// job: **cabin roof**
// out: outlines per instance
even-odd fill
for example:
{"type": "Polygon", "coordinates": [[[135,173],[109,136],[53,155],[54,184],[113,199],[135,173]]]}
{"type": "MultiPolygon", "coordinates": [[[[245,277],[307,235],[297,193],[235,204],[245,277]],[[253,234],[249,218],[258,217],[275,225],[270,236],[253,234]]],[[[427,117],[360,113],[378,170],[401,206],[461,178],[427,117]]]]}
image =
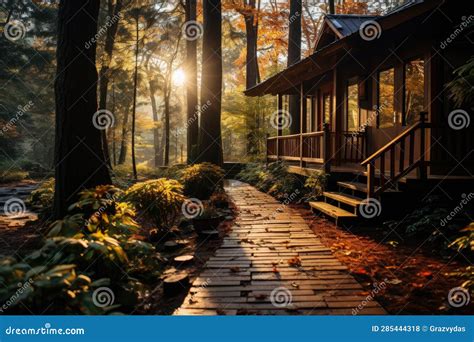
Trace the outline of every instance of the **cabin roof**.
{"type": "Polygon", "coordinates": [[[327,61],[331,56],[335,56],[338,52],[364,42],[360,36],[359,31],[361,24],[368,20],[377,22],[380,26],[383,32],[394,28],[401,25],[418,16],[440,5],[444,0],[412,0],[396,8],[382,16],[346,15],[326,15],[325,22],[339,38],[327,44],[320,44],[322,32],[320,36],[314,53],[253,87],[245,91],[245,95],[250,96],[262,96],[268,94],[289,93],[296,92],[300,84],[305,81],[326,73],[332,68],[327,65],[327,61]]]}
{"type": "Polygon", "coordinates": [[[340,14],[336,14],[330,15],[328,14],[324,16],[326,20],[331,27],[336,33],[340,34],[340,37],[344,37],[349,35],[359,30],[361,24],[370,19],[374,19],[379,16],[373,15],[360,15],[340,14]]]}

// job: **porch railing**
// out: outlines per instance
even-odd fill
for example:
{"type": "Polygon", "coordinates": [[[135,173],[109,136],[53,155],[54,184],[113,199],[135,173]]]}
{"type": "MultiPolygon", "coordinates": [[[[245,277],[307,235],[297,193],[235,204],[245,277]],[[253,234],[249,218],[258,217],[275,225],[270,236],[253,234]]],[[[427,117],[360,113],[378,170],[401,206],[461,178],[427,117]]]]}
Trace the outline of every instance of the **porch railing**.
{"type": "Polygon", "coordinates": [[[428,164],[425,158],[426,151],[425,147],[426,131],[431,125],[426,122],[427,112],[421,112],[419,121],[404,131],[361,163],[361,165],[367,167],[367,197],[369,198],[380,195],[381,193],[394,186],[400,179],[416,170],[418,179],[425,180],[427,177],[427,168],[428,164]]]}
{"type": "Polygon", "coordinates": [[[327,171],[331,162],[338,165],[342,163],[360,163],[366,156],[366,132],[330,132],[326,124],[322,131],[290,135],[269,137],[267,140],[267,158],[271,160],[279,159],[293,162],[298,161],[302,164],[307,163],[315,163],[324,164],[327,171]]]}

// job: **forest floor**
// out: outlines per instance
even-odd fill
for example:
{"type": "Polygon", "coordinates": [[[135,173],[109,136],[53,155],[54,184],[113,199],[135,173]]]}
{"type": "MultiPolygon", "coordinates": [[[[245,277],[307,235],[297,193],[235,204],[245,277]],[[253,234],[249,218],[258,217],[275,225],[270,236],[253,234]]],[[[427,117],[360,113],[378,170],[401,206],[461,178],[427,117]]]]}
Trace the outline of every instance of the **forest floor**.
{"type": "Polygon", "coordinates": [[[393,233],[389,233],[385,230],[372,227],[358,227],[348,230],[336,226],[331,222],[323,218],[315,216],[309,209],[302,205],[295,205],[294,208],[298,209],[322,243],[331,248],[336,257],[344,264],[348,266],[352,275],[362,284],[367,291],[372,291],[375,285],[385,282],[386,286],[374,296],[390,314],[472,314],[474,310],[474,303],[457,308],[449,306],[447,298],[450,290],[461,285],[465,280],[454,274],[463,271],[468,264],[464,257],[456,253],[443,257],[434,253],[428,242],[415,239],[405,239],[400,242],[400,237],[393,233]]]}
{"type": "Polygon", "coordinates": [[[24,203],[31,192],[37,187],[38,183],[32,180],[26,180],[24,181],[0,185],[0,255],[6,255],[17,256],[19,253],[23,255],[37,246],[43,237],[36,221],[38,216],[29,210],[24,203]],[[17,211],[19,215],[12,214],[17,211]]]}

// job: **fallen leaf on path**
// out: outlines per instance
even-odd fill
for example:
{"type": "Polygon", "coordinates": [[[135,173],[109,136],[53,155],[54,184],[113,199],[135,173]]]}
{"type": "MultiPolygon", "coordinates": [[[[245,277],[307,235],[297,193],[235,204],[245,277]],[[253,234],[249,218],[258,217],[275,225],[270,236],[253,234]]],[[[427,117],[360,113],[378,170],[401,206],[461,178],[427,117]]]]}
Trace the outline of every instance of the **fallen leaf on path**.
{"type": "Polygon", "coordinates": [[[297,256],[294,257],[287,260],[289,261],[287,261],[289,265],[293,267],[297,267],[302,265],[301,259],[297,256]]]}

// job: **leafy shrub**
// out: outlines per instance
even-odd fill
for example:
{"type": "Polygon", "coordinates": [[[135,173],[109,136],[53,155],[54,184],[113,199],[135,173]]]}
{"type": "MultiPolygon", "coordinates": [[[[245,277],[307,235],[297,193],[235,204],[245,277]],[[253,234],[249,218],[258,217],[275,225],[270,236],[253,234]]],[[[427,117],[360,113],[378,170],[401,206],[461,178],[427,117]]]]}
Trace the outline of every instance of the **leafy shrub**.
{"type": "Polygon", "coordinates": [[[206,200],[217,190],[222,189],[223,185],[224,171],[219,167],[210,163],[203,163],[201,164],[197,164],[190,166],[183,170],[180,180],[184,187],[184,193],[190,197],[206,200]]]}
{"type": "Polygon", "coordinates": [[[449,247],[454,248],[458,251],[468,250],[473,251],[474,251],[474,222],[471,222],[467,227],[461,230],[461,233],[466,233],[460,237],[459,237],[450,244],[449,247]]]}
{"type": "Polygon", "coordinates": [[[52,210],[54,197],[54,193],[55,181],[53,177],[41,183],[34,191],[32,191],[28,199],[28,202],[31,206],[44,212],[52,210]]]}
{"type": "Polygon", "coordinates": [[[312,173],[306,180],[304,186],[306,190],[306,194],[302,197],[306,201],[310,201],[315,200],[322,195],[326,186],[328,176],[323,170],[319,170],[312,173]]]}
{"type": "Polygon", "coordinates": [[[396,229],[407,236],[420,236],[424,238],[428,238],[428,241],[432,243],[438,241],[443,244],[443,247],[447,247],[446,238],[458,234],[460,227],[464,227],[466,223],[464,215],[457,215],[447,222],[445,218],[449,216],[454,204],[443,200],[438,196],[434,195],[427,198],[424,204],[407,215],[402,222],[396,221],[388,221],[383,224],[390,229],[396,229]]]}
{"type": "Polygon", "coordinates": [[[125,194],[125,199],[132,203],[148,217],[153,220],[158,228],[166,230],[170,228],[176,220],[177,216],[180,211],[185,198],[182,193],[183,189],[182,185],[178,182],[174,180],[169,180],[162,178],[138,183],[129,188],[125,194]]]}
{"type": "Polygon", "coordinates": [[[108,308],[101,308],[93,304],[92,292],[95,288],[109,284],[108,279],[99,279],[94,281],[88,276],[77,271],[76,265],[71,264],[44,266],[31,266],[24,262],[19,263],[13,258],[5,258],[0,260],[0,268],[1,280],[3,285],[0,289],[0,299],[5,305],[0,309],[3,314],[3,308],[10,314],[29,314],[33,313],[42,314],[52,313],[56,314],[63,313],[72,313],[95,314],[105,313],[108,308]]]}
{"type": "Polygon", "coordinates": [[[255,185],[259,182],[261,173],[264,172],[264,164],[254,163],[249,163],[245,165],[245,167],[237,174],[237,178],[242,181],[250,184],[255,185]]]}
{"type": "Polygon", "coordinates": [[[0,183],[9,183],[21,181],[27,178],[28,178],[29,174],[28,172],[19,170],[7,170],[3,171],[0,171],[0,183]]]}
{"type": "Polygon", "coordinates": [[[21,263],[12,258],[0,258],[0,282],[4,283],[0,291],[0,299],[11,303],[8,313],[25,313],[25,306],[34,312],[43,313],[46,307],[53,314],[67,313],[102,314],[118,308],[127,309],[135,306],[138,296],[138,292],[143,286],[141,281],[151,279],[155,282],[160,269],[161,259],[157,257],[155,249],[152,245],[132,238],[138,227],[134,220],[135,212],[128,203],[118,201],[122,195],[120,191],[112,186],[100,186],[94,189],[83,191],[77,203],[71,206],[72,214],[54,223],[43,246],[25,257],[21,263]],[[93,304],[92,293],[95,289],[102,286],[109,286],[114,292],[117,305],[101,308],[93,304]],[[19,292],[17,283],[25,284],[19,292]]]}
{"type": "Polygon", "coordinates": [[[301,193],[301,182],[297,176],[287,171],[287,165],[280,161],[271,163],[266,166],[264,164],[252,163],[247,165],[237,176],[237,178],[243,181],[255,186],[261,191],[266,192],[280,200],[291,202],[296,201],[301,193]]]}

